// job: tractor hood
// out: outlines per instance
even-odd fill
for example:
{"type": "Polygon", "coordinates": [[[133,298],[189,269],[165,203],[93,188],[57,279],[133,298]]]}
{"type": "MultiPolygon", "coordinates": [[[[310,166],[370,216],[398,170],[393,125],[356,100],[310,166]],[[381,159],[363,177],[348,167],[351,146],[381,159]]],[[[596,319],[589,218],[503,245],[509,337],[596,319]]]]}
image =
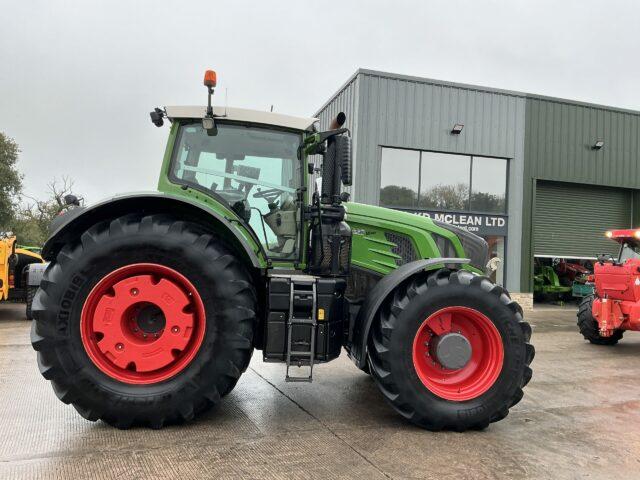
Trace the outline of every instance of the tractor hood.
{"type": "Polygon", "coordinates": [[[397,210],[375,206],[349,202],[344,204],[346,212],[346,219],[348,223],[355,222],[361,224],[376,224],[385,223],[390,228],[411,237],[418,248],[421,258],[430,258],[434,256],[468,258],[472,267],[484,272],[489,259],[487,242],[482,238],[459,227],[433,220],[427,217],[397,210]],[[435,252],[423,246],[425,237],[430,237],[439,250],[435,252]]]}
{"type": "Polygon", "coordinates": [[[351,214],[360,216],[364,216],[402,224],[427,230],[432,230],[434,225],[433,220],[427,217],[397,210],[376,206],[361,204],[359,203],[349,202],[344,204],[347,215],[351,214]]]}

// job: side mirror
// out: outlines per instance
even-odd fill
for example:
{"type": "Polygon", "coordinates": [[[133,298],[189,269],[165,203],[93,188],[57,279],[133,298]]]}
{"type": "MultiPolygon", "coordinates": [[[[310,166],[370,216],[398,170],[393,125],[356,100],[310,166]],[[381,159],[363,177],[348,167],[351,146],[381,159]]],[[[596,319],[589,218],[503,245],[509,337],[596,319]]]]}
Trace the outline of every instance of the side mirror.
{"type": "Polygon", "coordinates": [[[164,123],[163,119],[165,115],[165,111],[159,108],[155,108],[154,111],[150,112],[150,117],[153,124],[157,127],[162,127],[164,123]]]}

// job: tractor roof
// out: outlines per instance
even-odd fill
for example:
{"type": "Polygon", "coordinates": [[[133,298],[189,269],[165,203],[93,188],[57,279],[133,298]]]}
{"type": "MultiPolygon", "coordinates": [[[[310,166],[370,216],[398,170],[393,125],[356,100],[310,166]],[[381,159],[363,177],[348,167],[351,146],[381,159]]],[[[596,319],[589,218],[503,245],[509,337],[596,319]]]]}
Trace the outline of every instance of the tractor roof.
{"type": "MultiPolygon", "coordinates": [[[[307,117],[298,117],[277,113],[255,110],[238,108],[213,106],[215,116],[234,121],[271,125],[299,130],[311,130],[313,126],[318,120],[317,118],[307,117]]],[[[206,111],[206,106],[168,106],[165,107],[168,118],[173,119],[189,118],[190,119],[202,119],[206,111]]]]}
{"type": "Polygon", "coordinates": [[[616,241],[621,242],[627,240],[632,240],[636,243],[640,238],[640,228],[636,229],[629,229],[611,230],[606,232],[606,236],[616,241]]]}

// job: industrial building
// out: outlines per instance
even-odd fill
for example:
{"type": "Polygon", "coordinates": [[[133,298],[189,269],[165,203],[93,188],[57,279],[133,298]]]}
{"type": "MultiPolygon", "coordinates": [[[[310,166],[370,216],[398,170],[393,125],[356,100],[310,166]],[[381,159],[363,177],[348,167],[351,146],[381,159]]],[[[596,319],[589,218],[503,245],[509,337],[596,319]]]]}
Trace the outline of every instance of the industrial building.
{"type": "Polygon", "coordinates": [[[358,69],[316,113],[323,129],[339,111],[345,111],[353,139],[354,181],[350,194],[353,201],[390,207],[425,215],[460,226],[484,237],[489,244],[491,254],[504,259],[495,279],[526,301],[533,290],[534,262],[549,258],[594,259],[599,253],[616,253],[616,244],[605,238],[604,233],[607,229],[638,226],[640,213],[640,165],[638,159],[640,144],[640,112],[524,93],[395,74],[358,69]]]}

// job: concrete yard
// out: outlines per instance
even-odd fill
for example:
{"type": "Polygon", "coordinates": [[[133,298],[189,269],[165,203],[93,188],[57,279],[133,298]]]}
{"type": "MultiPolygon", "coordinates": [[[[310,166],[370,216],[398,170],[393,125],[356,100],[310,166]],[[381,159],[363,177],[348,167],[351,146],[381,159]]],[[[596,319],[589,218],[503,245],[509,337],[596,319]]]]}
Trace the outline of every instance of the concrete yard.
{"type": "Polygon", "coordinates": [[[522,401],[506,419],[481,432],[453,433],[430,433],[407,424],[386,405],[370,377],[358,371],[345,356],[317,369],[313,385],[284,383],[284,365],[262,364],[259,354],[220,408],[187,425],[160,430],[138,429],[120,431],[99,422],[94,424],[81,418],[74,409],[59,402],[48,383],[39,375],[29,339],[30,322],[24,319],[24,305],[0,303],[0,479],[27,478],[293,478],[297,479],[362,478],[369,480],[389,478],[639,478],[640,467],[640,334],[630,333],[614,348],[590,346],[576,333],[574,309],[546,310],[527,315],[534,328],[533,342],[538,352],[532,366],[535,373],[522,401]]]}

